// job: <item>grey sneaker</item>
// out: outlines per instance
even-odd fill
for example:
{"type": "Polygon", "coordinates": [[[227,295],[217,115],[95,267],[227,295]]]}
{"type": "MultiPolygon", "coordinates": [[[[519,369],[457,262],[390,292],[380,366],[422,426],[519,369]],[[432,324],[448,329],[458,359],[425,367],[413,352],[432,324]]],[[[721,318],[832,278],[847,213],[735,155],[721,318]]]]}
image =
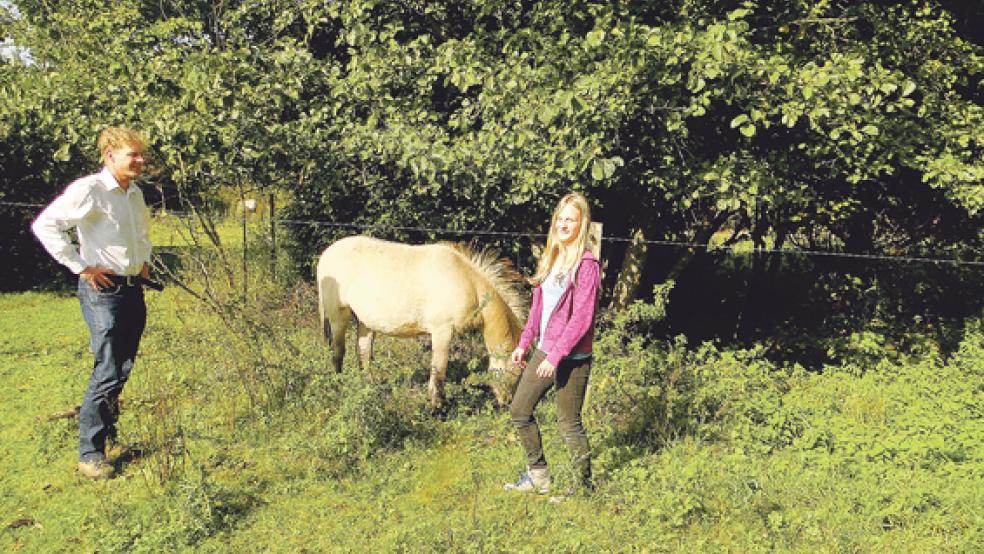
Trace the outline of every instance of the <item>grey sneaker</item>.
{"type": "Polygon", "coordinates": [[[550,496],[548,500],[549,504],[558,504],[574,496],[575,492],[574,488],[568,488],[568,489],[557,495],[550,496]]]}
{"type": "Polygon", "coordinates": [[[78,465],[78,469],[80,473],[89,478],[98,480],[111,478],[115,472],[115,468],[104,459],[97,459],[88,461],[80,461],[78,465]]]}
{"type": "Polygon", "coordinates": [[[528,493],[545,494],[549,493],[550,485],[551,481],[546,468],[528,468],[526,472],[520,474],[518,481],[514,483],[509,483],[504,486],[505,490],[528,493]]]}

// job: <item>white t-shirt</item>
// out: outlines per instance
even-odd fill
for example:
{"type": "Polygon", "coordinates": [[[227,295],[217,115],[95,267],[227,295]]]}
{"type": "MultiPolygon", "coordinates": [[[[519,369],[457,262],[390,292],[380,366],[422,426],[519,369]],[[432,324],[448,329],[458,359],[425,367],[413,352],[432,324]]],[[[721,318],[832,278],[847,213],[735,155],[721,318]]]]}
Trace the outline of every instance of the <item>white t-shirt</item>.
{"type": "Polygon", "coordinates": [[[537,347],[542,349],[542,346],[549,319],[567,286],[569,279],[567,275],[560,272],[558,268],[555,266],[545,280],[540,284],[542,297],[542,310],[540,319],[539,332],[537,347]]]}

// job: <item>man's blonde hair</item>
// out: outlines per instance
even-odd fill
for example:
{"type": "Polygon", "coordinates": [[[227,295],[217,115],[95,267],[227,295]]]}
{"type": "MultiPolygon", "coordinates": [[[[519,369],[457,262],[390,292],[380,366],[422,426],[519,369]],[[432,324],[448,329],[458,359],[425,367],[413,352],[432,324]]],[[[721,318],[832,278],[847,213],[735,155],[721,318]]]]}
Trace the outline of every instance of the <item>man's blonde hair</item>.
{"type": "Polygon", "coordinates": [[[113,150],[128,146],[143,151],[146,146],[146,142],[143,136],[137,131],[123,127],[108,127],[101,132],[96,143],[100,153],[100,159],[105,163],[107,149],[113,150]]]}

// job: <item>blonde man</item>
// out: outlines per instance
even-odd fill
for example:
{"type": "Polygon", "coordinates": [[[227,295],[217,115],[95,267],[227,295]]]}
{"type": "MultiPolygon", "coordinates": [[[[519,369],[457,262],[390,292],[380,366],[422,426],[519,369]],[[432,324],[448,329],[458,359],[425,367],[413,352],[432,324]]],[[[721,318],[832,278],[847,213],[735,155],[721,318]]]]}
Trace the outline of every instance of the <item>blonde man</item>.
{"type": "Polygon", "coordinates": [[[116,422],[119,415],[119,397],[132,369],[146,321],[146,308],[139,278],[147,278],[151,246],[149,238],[149,214],[141,191],[133,182],[143,172],[145,141],[138,132],[126,128],[110,127],[101,132],[97,142],[103,167],[101,171],[74,181],[42,211],[32,225],[32,230],[53,258],[78,275],[78,295],[85,320],[89,328],[94,361],[91,377],[81,405],[79,424],[79,471],[88,478],[103,479],[111,477],[115,470],[107,453],[118,455],[116,422]],[[71,242],[70,232],[77,232],[78,248],[71,242]]]}

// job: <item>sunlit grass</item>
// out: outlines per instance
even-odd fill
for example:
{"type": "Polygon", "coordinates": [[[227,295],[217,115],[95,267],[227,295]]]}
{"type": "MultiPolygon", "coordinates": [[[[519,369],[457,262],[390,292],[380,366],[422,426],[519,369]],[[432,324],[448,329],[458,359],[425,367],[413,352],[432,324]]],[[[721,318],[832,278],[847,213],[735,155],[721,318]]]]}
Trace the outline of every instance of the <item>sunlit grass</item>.
{"type": "MultiPolygon", "coordinates": [[[[172,248],[193,245],[197,241],[207,240],[204,234],[202,224],[193,216],[163,212],[157,212],[152,219],[150,233],[151,242],[155,247],[172,248]]],[[[215,229],[221,243],[228,247],[237,247],[243,245],[243,220],[238,217],[215,217],[215,229]]],[[[265,231],[268,224],[258,217],[250,215],[246,221],[247,237],[254,233],[265,231]]]]}
{"type": "MultiPolygon", "coordinates": [[[[422,341],[377,338],[377,365],[367,376],[350,355],[342,375],[333,372],[317,329],[309,292],[300,285],[294,291],[258,290],[251,303],[277,334],[251,354],[249,343],[178,288],[147,294],[151,317],[138,362],[124,397],[121,438],[142,448],[141,456],[122,465],[120,478],[100,483],[84,481],[75,471],[77,433],[74,418],[47,419],[77,404],[88,376],[87,332],[71,295],[31,293],[0,295],[0,412],[7,470],[0,477],[0,550],[30,552],[261,552],[408,551],[412,552],[633,551],[665,552],[748,551],[836,552],[849,551],[964,552],[981,543],[979,480],[984,448],[969,439],[984,430],[978,409],[981,399],[953,367],[923,361],[882,373],[829,370],[823,374],[797,374],[776,382],[789,390],[746,388],[747,368],[730,360],[709,387],[732,387],[727,410],[747,415],[708,434],[684,434],[656,450],[611,454],[621,448],[601,432],[608,423],[589,419],[589,430],[603,477],[596,492],[550,505],[546,497],[514,495],[501,489],[524,465],[507,413],[495,409],[490,392],[468,386],[460,376],[470,360],[457,358],[447,392],[454,405],[444,421],[428,414],[425,387],[428,353],[422,341]]],[[[547,456],[560,474],[567,456],[549,396],[540,413],[547,456]]],[[[600,384],[616,360],[600,361],[591,379],[600,384]]],[[[971,369],[977,352],[969,342],[960,363],[971,369]]]]}

